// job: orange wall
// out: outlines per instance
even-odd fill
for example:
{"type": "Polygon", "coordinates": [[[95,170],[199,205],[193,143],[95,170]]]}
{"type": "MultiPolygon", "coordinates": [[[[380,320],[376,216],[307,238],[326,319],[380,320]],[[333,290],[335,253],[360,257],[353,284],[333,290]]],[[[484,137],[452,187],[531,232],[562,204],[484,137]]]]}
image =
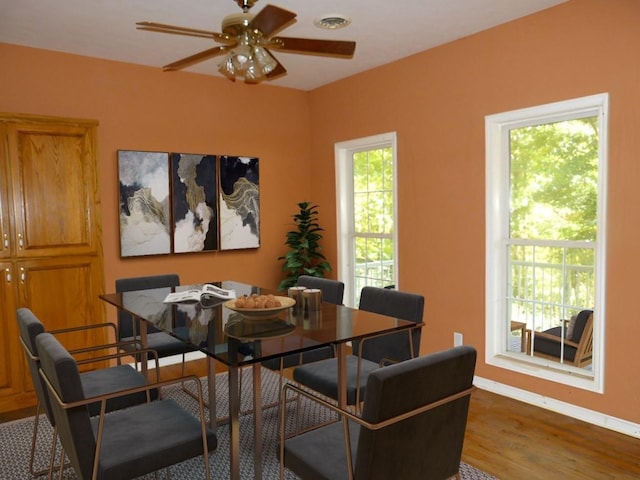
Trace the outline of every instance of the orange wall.
{"type": "Polygon", "coordinates": [[[5,72],[0,79],[0,111],[95,119],[99,121],[98,134],[99,168],[104,234],[105,278],[106,290],[113,291],[115,278],[173,271],[179,273],[183,282],[195,282],[232,279],[276,287],[281,279],[279,256],[285,253],[285,232],[291,228],[291,215],[297,212],[297,203],[308,199],[310,181],[308,171],[310,159],[308,95],[304,92],[265,85],[251,86],[222,79],[178,72],[164,73],[158,68],[144,67],[0,44],[0,58],[5,72]],[[251,250],[120,259],[119,252],[117,149],[145,150],[256,156],[260,158],[261,248],[251,250]]]}
{"type": "MultiPolygon", "coordinates": [[[[478,376],[639,423],[640,376],[631,373],[637,366],[636,340],[640,335],[636,301],[640,255],[637,238],[640,234],[639,121],[640,113],[640,3],[636,0],[573,0],[559,6],[321,88],[311,92],[312,152],[313,200],[328,206],[335,196],[335,177],[324,174],[334,162],[333,143],[395,130],[398,136],[398,151],[400,288],[425,294],[425,326],[422,349],[427,352],[451,346],[454,331],[463,332],[465,341],[479,349],[478,376]],[[513,373],[484,364],[485,318],[485,168],[484,115],[604,92],[610,92],[610,113],[605,394],[600,395],[513,373]]],[[[336,237],[333,229],[326,237],[336,237]]]]}
{"type": "Polygon", "coordinates": [[[453,331],[458,331],[480,351],[477,375],[640,424],[640,377],[629,373],[636,367],[635,339],[640,338],[640,326],[635,307],[636,272],[640,271],[639,225],[640,142],[638,132],[640,112],[640,3],[636,0],[572,0],[557,7],[408,58],[307,93],[264,85],[250,86],[221,79],[80,57],[0,44],[0,111],[97,119],[104,234],[105,282],[108,290],[116,277],[177,271],[185,282],[231,278],[275,287],[281,278],[279,257],[284,251],[283,240],[298,201],[309,200],[319,204],[325,235],[325,253],[334,265],[336,253],[334,143],[389,131],[398,132],[399,190],[400,288],[425,294],[426,302],[423,353],[451,346],[453,331]],[[610,140],[608,218],[606,368],[605,394],[599,395],[504,371],[484,364],[484,115],[602,92],[610,92],[610,140]],[[118,239],[116,149],[128,149],[254,155],[261,159],[261,249],[245,251],[119,259],[118,239]]]}

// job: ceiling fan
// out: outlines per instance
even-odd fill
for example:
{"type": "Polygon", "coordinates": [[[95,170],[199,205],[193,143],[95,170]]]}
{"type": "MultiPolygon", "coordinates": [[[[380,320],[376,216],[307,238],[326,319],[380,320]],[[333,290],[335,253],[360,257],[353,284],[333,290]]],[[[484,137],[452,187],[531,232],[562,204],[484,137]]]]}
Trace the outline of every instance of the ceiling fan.
{"type": "Polygon", "coordinates": [[[176,61],[162,67],[164,71],[178,70],[223,54],[227,54],[218,67],[219,71],[233,81],[238,77],[243,77],[246,83],[257,83],[265,79],[271,80],[285,74],[286,70],[274,56],[271,50],[301,54],[321,55],[342,58],[351,58],[355,51],[356,42],[272,36],[294,22],[297,14],[273,5],[266,5],[258,14],[253,14],[248,11],[259,0],[233,0],[243,9],[242,13],[230,14],[222,20],[222,33],[213,32],[145,21],[137,23],[137,29],[157,32],[208,38],[222,44],[176,61]]]}

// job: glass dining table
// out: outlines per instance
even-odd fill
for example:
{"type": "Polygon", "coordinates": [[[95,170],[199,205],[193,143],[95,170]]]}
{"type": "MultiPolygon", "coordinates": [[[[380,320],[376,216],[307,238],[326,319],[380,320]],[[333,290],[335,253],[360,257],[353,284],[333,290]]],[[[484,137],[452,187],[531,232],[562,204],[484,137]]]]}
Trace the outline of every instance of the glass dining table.
{"type": "MultiPolygon", "coordinates": [[[[227,366],[229,405],[228,417],[230,444],[230,471],[232,480],[240,480],[240,400],[239,369],[250,366],[253,370],[254,460],[255,479],[262,479],[262,423],[261,362],[332,345],[335,350],[338,363],[338,404],[346,407],[346,357],[349,342],[380,334],[419,327],[421,324],[338,305],[323,302],[316,312],[303,311],[301,304],[285,309],[272,318],[247,319],[237,312],[224,306],[225,300],[211,302],[163,303],[168,293],[201,287],[203,285],[186,285],[177,287],[103,294],[101,299],[139,319],[139,333],[143,346],[146,342],[147,326],[163,331],[195,347],[206,355],[207,367],[209,418],[210,429],[217,429],[216,400],[216,375],[215,360],[227,366]]],[[[237,296],[280,294],[269,289],[233,281],[206,282],[228,290],[234,290],[237,296]]]]}

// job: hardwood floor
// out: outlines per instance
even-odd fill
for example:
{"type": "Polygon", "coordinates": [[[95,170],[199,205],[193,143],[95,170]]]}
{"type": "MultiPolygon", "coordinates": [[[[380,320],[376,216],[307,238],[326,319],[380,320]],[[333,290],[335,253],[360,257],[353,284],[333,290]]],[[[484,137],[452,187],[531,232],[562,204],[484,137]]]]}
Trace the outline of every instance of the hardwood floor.
{"type": "Polygon", "coordinates": [[[498,395],[487,391],[477,390],[472,397],[463,452],[464,461],[503,480],[513,479],[542,480],[588,479],[592,480],[619,479],[640,479],[640,440],[635,438],[498,395]]]}
{"type": "MultiPolygon", "coordinates": [[[[580,479],[599,480],[640,479],[640,440],[495,394],[478,389],[472,397],[462,460],[502,480],[555,480],[580,479]]],[[[188,362],[187,373],[202,376],[206,374],[206,366],[203,360],[188,362]]],[[[27,408],[22,410],[0,415],[0,422],[32,415],[34,408],[27,408]]],[[[162,379],[172,378],[180,375],[180,366],[162,367],[162,379]]]]}

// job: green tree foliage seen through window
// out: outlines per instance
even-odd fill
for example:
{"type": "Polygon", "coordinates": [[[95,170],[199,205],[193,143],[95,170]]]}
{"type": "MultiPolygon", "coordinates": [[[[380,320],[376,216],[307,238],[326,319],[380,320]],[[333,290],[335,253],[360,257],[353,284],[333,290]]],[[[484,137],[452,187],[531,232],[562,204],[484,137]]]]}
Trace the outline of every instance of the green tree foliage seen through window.
{"type": "Polygon", "coordinates": [[[511,238],[561,240],[596,241],[598,161],[598,126],[597,117],[587,118],[513,129],[510,137],[511,157],[511,238]]]}

